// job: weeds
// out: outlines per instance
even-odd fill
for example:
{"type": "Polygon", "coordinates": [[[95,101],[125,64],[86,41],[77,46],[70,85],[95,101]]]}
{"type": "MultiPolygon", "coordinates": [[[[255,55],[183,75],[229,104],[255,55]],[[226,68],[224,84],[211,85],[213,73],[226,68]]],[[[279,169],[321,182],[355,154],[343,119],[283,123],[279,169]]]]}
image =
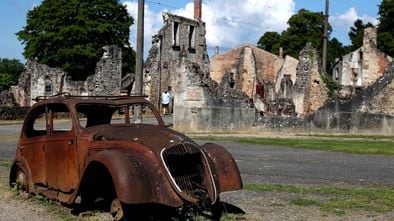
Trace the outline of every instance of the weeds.
{"type": "Polygon", "coordinates": [[[294,198],[287,203],[299,206],[318,206],[322,211],[331,212],[337,214],[342,214],[351,209],[357,209],[376,212],[386,212],[394,210],[394,187],[370,188],[348,188],[326,187],[309,187],[292,185],[270,184],[246,184],[245,189],[256,191],[269,192],[285,192],[294,194],[294,198]]]}

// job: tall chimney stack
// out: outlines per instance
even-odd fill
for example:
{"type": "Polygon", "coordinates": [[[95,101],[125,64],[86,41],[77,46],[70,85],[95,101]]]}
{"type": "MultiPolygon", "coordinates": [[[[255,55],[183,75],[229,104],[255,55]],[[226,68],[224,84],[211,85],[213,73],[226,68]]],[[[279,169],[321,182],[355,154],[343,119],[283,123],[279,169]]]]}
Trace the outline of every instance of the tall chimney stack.
{"type": "Polygon", "coordinates": [[[197,21],[201,21],[202,13],[202,0],[194,0],[194,19],[199,20],[197,21]]]}

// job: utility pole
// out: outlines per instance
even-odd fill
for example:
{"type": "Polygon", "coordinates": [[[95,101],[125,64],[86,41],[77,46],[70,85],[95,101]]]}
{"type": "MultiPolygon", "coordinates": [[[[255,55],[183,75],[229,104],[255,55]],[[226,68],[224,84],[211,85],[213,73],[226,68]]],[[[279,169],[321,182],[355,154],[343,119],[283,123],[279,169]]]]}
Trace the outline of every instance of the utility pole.
{"type": "Polygon", "coordinates": [[[137,43],[136,60],[136,64],[135,85],[135,91],[136,95],[142,95],[143,90],[143,52],[144,32],[144,0],[138,0],[138,13],[137,34],[137,43]]]}
{"type": "Polygon", "coordinates": [[[326,0],[325,3],[325,11],[324,28],[324,35],[323,48],[322,69],[323,73],[326,73],[327,55],[327,50],[328,32],[328,26],[329,8],[329,0],[326,0]]]}
{"type": "MultiPolygon", "coordinates": [[[[135,91],[136,95],[142,96],[143,94],[143,53],[144,31],[144,0],[138,0],[138,14],[137,35],[137,41],[136,62],[135,87],[135,91]]],[[[139,106],[134,109],[134,121],[135,123],[142,122],[142,110],[141,106],[139,106]]]]}

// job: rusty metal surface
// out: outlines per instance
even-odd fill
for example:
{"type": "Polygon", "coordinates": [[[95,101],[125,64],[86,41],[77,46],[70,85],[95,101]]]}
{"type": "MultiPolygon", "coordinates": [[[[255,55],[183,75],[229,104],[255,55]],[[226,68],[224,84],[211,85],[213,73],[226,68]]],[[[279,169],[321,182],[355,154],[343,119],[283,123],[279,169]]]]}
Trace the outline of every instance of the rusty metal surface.
{"type": "Polygon", "coordinates": [[[152,104],[143,97],[76,97],[60,96],[49,99],[40,99],[31,109],[23,125],[19,143],[17,148],[15,161],[11,170],[10,183],[15,183],[20,175],[17,171],[22,171],[28,191],[32,193],[41,193],[49,198],[72,204],[79,194],[83,194],[82,199],[93,192],[107,196],[115,197],[125,204],[156,203],[178,208],[185,203],[199,204],[203,201],[207,201],[213,204],[220,192],[242,188],[242,183],[237,166],[229,153],[219,146],[210,144],[201,147],[184,135],[165,127],[158,111],[152,104]],[[146,123],[131,123],[132,113],[131,104],[145,104],[153,110],[145,110],[157,124],[153,125],[146,123]],[[63,128],[58,128],[55,122],[59,116],[65,113],[70,117],[69,127],[63,128]],[[125,121],[117,119],[111,119],[115,107],[127,107],[126,112],[116,116],[124,117],[125,121]],[[38,119],[42,119],[41,128],[36,126],[38,119]],[[111,190],[115,193],[105,193],[111,190]]]}

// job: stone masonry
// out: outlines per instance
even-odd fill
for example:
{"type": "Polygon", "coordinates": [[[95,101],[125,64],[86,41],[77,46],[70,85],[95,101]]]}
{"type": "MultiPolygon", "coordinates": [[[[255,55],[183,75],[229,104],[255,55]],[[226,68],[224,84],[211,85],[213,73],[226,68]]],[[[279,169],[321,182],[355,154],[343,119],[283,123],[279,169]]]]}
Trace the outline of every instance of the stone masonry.
{"type": "Polygon", "coordinates": [[[293,90],[293,101],[295,106],[295,110],[297,114],[301,117],[308,113],[316,111],[319,107],[323,106],[327,99],[328,98],[326,85],[320,77],[318,61],[318,52],[312,47],[311,43],[307,43],[307,44],[304,48],[300,53],[299,62],[297,69],[296,79],[293,90]]]}
{"type": "Polygon", "coordinates": [[[105,46],[103,56],[97,64],[95,74],[90,76],[84,81],[73,81],[68,73],[58,68],[53,68],[43,64],[39,64],[38,62],[29,60],[26,65],[25,70],[21,75],[17,87],[15,96],[18,104],[21,106],[30,106],[34,103],[33,99],[39,96],[50,96],[62,93],[67,93],[73,95],[98,95],[102,96],[111,95],[120,95],[122,74],[121,70],[122,64],[122,60],[121,49],[117,46],[105,46]]]}
{"type": "Polygon", "coordinates": [[[386,67],[392,60],[391,56],[386,55],[377,48],[377,29],[372,27],[364,29],[363,46],[356,50],[348,54],[343,56],[342,60],[337,62],[333,69],[333,78],[340,86],[339,96],[345,98],[349,98],[359,91],[359,90],[367,87],[375,82],[378,78],[382,76],[386,67]]]}
{"type": "Polygon", "coordinates": [[[162,29],[152,39],[153,46],[150,50],[149,55],[145,64],[145,77],[147,78],[146,85],[150,90],[148,93],[151,101],[159,106],[160,106],[160,95],[165,90],[172,89],[171,93],[175,93],[175,77],[177,68],[181,59],[184,58],[196,64],[206,73],[209,68],[209,62],[206,48],[205,29],[205,23],[200,20],[202,19],[191,19],[167,13],[163,13],[163,17],[164,23],[162,29]]]}

